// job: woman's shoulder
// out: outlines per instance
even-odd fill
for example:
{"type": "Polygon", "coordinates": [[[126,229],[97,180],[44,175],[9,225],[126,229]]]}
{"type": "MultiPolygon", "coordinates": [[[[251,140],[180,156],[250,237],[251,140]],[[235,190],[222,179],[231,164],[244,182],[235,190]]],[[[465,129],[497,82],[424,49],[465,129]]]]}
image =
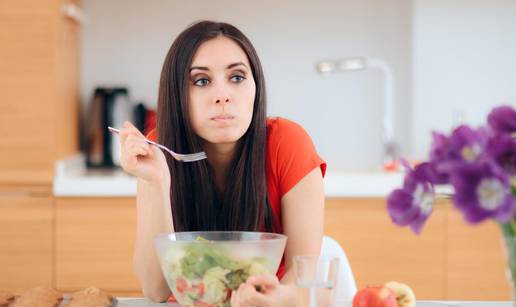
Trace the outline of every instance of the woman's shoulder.
{"type": "Polygon", "coordinates": [[[301,126],[293,121],[286,118],[280,117],[268,117],[267,120],[267,125],[268,127],[279,126],[294,126],[301,127],[301,126]]]}
{"type": "Polygon", "coordinates": [[[302,154],[317,153],[311,138],[302,126],[295,122],[285,118],[277,117],[267,119],[267,149],[269,158],[277,158],[281,160],[281,158],[290,158],[296,155],[302,154]]]}
{"type": "Polygon", "coordinates": [[[326,167],[326,163],[320,157],[317,152],[313,142],[309,135],[302,126],[290,120],[283,118],[277,117],[275,118],[268,118],[267,123],[267,166],[271,177],[278,186],[278,191],[280,196],[284,195],[305,176],[316,167],[320,167],[324,177],[326,167]]]}
{"type": "Polygon", "coordinates": [[[297,123],[288,119],[280,117],[271,117],[267,119],[267,130],[268,142],[275,141],[281,141],[290,140],[295,141],[300,138],[304,138],[309,137],[303,127],[297,123]]]}

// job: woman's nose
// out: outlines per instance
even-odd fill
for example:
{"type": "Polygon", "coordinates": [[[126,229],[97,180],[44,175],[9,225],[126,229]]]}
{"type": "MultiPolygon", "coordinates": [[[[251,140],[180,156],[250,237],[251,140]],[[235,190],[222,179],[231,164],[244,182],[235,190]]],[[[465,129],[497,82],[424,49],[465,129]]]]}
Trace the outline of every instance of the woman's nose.
{"type": "Polygon", "coordinates": [[[222,102],[224,102],[228,103],[230,101],[229,98],[230,97],[220,97],[216,99],[215,103],[218,104],[222,102]]]}
{"type": "Polygon", "coordinates": [[[213,97],[215,102],[215,104],[219,104],[223,102],[226,103],[230,102],[230,94],[231,90],[229,86],[223,82],[217,82],[214,87],[213,87],[215,91],[212,93],[216,96],[213,97]]]}

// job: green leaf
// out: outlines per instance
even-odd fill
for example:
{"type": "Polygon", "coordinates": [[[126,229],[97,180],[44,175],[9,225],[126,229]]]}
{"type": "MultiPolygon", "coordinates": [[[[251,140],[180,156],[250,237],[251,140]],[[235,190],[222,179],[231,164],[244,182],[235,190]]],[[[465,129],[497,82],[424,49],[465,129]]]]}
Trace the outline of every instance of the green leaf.
{"type": "Polygon", "coordinates": [[[243,269],[237,269],[226,274],[226,278],[228,281],[228,287],[233,290],[234,290],[238,289],[239,285],[245,282],[249,276],[247,270],[243,269]]]}

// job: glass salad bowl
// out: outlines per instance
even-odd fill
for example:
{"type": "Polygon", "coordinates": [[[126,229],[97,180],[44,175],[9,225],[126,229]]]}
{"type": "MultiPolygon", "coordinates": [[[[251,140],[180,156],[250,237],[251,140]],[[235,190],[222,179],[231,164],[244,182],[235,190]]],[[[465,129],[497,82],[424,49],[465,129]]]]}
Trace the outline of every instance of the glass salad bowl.
{"type": "Polygon", "coordinates": [[[275,275],[283,255],[287,239],[285,235],[261,232],[248,232],[232,231],[228,232],[208,231],[198,232],[180,232],[159,234],[154,239],[155,246],[163,274],[174,296],[180,305],[185,307],[198,306],[224,307],[229,305],[231,291],[237,289],[240,284],[246,281],[249,276],[256,275],[270,274],[275,275]]]}

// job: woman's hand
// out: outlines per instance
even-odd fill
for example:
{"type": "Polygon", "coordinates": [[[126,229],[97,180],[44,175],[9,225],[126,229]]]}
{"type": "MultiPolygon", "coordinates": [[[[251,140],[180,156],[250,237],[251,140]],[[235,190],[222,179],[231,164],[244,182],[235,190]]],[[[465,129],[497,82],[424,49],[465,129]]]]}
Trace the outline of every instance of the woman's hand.
{"type": "Polygon", "coordinates": [[[147,143],[145,137],[135,126],[128,122],[125,122],[120,130],[121,156],[121,166],[126,172],[149,182],[163,182],[170,181],[170,175],[165,157],[162,151],[158,148],[147,143]]]}
{"type": "Polygon", "coordinates": [[[231,298],[231,307],[253,307],[257,306],[264,307],[290,307],[295,306],[296,293],[296,289],[294,285],[286,285],[280,284],[277,277],[273,275],[263,275],[259,276],[253,276],[249,277],[246,283],[241,284],[237,291],[233,291],[231,298]],[[255,286],[260,287],[260,293],[256,290],[255,286]]]}

